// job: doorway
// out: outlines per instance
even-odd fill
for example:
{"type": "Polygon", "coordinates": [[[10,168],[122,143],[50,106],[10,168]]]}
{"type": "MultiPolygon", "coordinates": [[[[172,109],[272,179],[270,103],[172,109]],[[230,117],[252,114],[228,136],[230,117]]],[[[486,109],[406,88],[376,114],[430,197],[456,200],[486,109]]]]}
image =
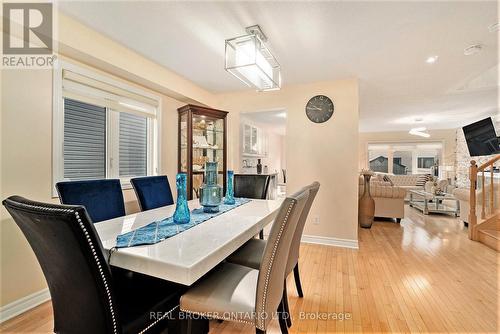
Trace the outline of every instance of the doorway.
{"type": "Polygon", "coordinates": [[[273,198],[284,196],[286,192],[286,153],[285,155],[286,124],[287,112],[283,109],[277,110],[242,113],[240,117],[240,131],[241,135],[239,155],[241,169],[240,172],[246,174],[267,174],[271,175],[270,194],[273,198]]]}

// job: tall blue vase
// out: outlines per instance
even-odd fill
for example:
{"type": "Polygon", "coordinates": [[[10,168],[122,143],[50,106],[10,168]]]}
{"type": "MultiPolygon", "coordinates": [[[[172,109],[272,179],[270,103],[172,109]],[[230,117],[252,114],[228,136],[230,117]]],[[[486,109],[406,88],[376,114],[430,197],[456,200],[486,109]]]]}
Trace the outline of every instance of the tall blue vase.
{"type": "Polygon", "coordinates": [[[227,174],[227,182],[226,195],[224,199],[224,204],[233,205],[235,204],[234,192],[234,188],[233,183],[234,185],[234,171],[228,169],[227,174]]]}
{"type": "Polygon", "coordinates": [[[205,167],[205,183],[201,186],[199,190],[200,198],[200,203],[203,207],[203,211],[208,213],[212,213],[219,212],[219,206],[222,202],[223,192],[223,188],[217,184],[217,176],[218,178],[217,168],[218,162],[206,162],[205,167]]]}
{"type": "Polygon", "coordinates": [[[176,177],[177,199],[175,212],[173,218],[174,223],[179,224],[186,224],[190,222],[190,213],[187,201],[187,173],[178,173],[176,177]]]}

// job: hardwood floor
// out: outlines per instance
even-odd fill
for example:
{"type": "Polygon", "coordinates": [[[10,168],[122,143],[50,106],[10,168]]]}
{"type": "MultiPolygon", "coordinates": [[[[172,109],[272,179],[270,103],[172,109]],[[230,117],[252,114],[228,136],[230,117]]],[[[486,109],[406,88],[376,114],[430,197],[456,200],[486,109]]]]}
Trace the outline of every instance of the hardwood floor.
{"type": "MultiPolygon", "coordinates": [[[[292,274],[288,280],[289,298],[293,324],[289,333],[376,332],[446,332],[497,333],[499,321],[498,301],[499,297],[498,277],[499,253],[478,242],[469,241],[467,231],[454,217],[437,215],[423,216],[416,210],[406,207],[406,217],[400,225],[392,222],[376,222],[370,230],[360,230],[359,239],[360,250],[354,250],[318,245],[304,244],[301,249],[300,265],[304,294],[304,299],[297,298],[292,274]],[[350,319],[339,320],[340,315],[344,315],[350,319]]],[[[46,303],[0,325],[0,333],[50,333],[52,328],[52,312],[50,303],[46,303]]],[[[212,322],[210,334],[255,333],[251,326],[226,322],[212,322]]],[[[280,333],[277,321],[273,321],[272,326],[268,332],[274,334],[280,333]]]]}

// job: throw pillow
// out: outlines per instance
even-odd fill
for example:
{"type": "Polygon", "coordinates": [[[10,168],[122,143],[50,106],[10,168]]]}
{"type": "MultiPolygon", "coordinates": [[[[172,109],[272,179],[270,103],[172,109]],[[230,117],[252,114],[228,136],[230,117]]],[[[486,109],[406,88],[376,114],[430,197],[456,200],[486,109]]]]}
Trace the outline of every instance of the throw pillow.
{"type": "Polygon", "coordinates": [[[384,175],[383,177],[383,181],[387,182],[392,186],[394,186],[394,184],[390,178],[388,177],[390,176],[384,175]]]}
{"type": "Polygon", "coordinates": [[[432,176],[429,174],[420,174],[416,183],[416,186],[423,187],[425,186],[426,182],[430,181],[432,180],[432,176]]]}

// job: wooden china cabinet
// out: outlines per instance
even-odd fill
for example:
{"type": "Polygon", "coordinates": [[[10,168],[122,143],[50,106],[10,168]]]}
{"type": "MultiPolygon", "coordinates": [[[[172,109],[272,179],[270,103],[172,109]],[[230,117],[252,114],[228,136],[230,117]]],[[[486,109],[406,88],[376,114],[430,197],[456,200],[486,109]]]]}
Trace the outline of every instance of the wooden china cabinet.
{"type": "Polygon", "coordinates": [[[226,183],[227,159],[227,127],[226,120],[227,112],[220,110],[199,106],[189,104],[178,109],[179,114],[178,133],[178,172],[182,172],[187,173],[187,191],[188,199],[198,198],[198,190],[203,182],[205,162],[218,162],[218,183],[224,187],[224,194],[226,183]]]}

